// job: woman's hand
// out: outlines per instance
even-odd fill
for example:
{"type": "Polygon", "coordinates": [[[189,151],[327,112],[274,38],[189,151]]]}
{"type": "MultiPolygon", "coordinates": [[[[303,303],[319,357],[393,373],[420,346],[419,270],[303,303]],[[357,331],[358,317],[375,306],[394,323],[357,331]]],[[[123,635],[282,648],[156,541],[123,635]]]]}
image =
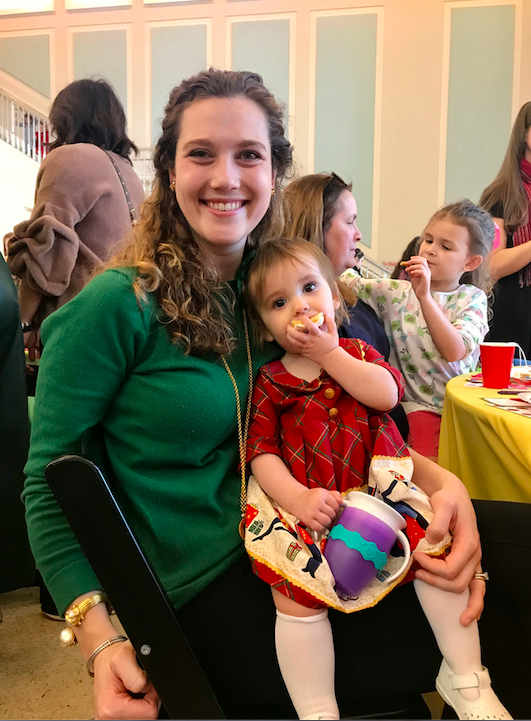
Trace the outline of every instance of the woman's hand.
{"type": "Polygon", "coordinates": [[[126,642],[113,645],[101,652],[96,658],[94,664],[94,673],[95,719],[156,719],[158,715],[160,704],[155,690],[136,660],[135,652],[130,642],[126,642]],[[143,697],[134,698],[131,694],[142,694],[143,697]]]}
{"type": "MultiPolygon", "coordinates": [[[[100,652],[94,660],[94,681],[95,719],[154,719],[158,717],[159,704],[156,692],[137,662],[134,650],[130,642],[126,641],[113,644],[100,652]],[[143,694],[138,698],[134,698],[132,694],[143,694]]],[[[116,637],[117,632],[109,617],[105,603],[99,603],[87,611],[82,623],[74,628],[82,655],[87,660],[98,647],[108,639],[116,637]]],[[[77,597],[69,607],[77,606],[88,597],[93,596],[96,590],[91,590],[77,597]]]]}
{"type": "Polygon", "coordinates": [[[473,577],[480,564],[481,550],[475,512],[466,488],[456,476],[445,469],[430,461],[414,451],[410,451],[414,462],[415,470],[413,481],[429,495],[434,514],[426,532],[426,538],[429,543],[440,542],[448,530],[453,534],[453,542],[451,550],[445,559],[434,558],[420,552],[414,552],[414,559],[423,567],[416,572],[416,577],[429,584],[447,591],[460,593],[470,586],[470,597],[468,606],[460,620],[462,625],[467,626],[475,619],[479,619],[483,608],[483,599],[485,592],[485,582],[473,577]]]}
{"type": "Polygon", "coordinates": [[[420,256],[412,256],[406,264],[405,269],[409,275],[411,280],[411,284],[418,299],[420,300],[429,296],[431,281],[431,273],[426,259],[420,256]]]}
{"type": "Polygon", "coordinates": [[[453,536],[453,542],[451,550],[445,559],[434,558],[419,552],[414,552],[414,557],[422,567],[416,574],[417,578],[443,590],[460,593],[470,586],[471,592],[468,607],[461,617],[462,625],[467,626],[475,619],[479,619],[483,608],[483,599],[485,591],[485,582],[472,578],[481,560],[481,549],[475,514],[467,494],[454,493],[444,488],[432,495],[430,499],[434,512],[434,516],[426,532],[426,540],[430,543],[438,543],[449,529],[453,536]]]}
{"type": "MultiPolygon", "coordinates": [[[[33,323],[43,297],[41,293],[28,285],[28,281],[24,278],[21,282],[19,289],[19,300],[21,323],[33,323]]],[[[40,329],[35,330],[24,333],[24,345],[29,351],[30,360],[33,361],[40,357],[40,329]]]]}
{"type": "Polygon", "coordinates": [[[334,319],[327,315],[324,315],[324,330],[320,328],[306,316],[302,316],[300,320],[304,325],[305,329],[295,328],[290,324],[287,328],[287,336],[295,351],[308,358],[312,361],[321,366],[326,355],[339,346],[339,339],[336,325],[334,319]]]}
{"type": "Polygon", "coordinates": [[[40,329],[35,329],[27,332],[23,334],[24,342],[24,347],[28,349],[29,359],[32,363],[33,362],[41,357],[40,329]]]}

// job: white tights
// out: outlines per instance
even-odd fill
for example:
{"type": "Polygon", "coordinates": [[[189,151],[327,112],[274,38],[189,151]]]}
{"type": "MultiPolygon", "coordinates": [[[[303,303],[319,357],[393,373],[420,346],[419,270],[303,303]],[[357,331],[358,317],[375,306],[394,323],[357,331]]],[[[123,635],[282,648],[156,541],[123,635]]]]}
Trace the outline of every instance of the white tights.
{"type": "MultiPolygon", "coordinates": [[[[277,658],[285,684],[300,719],[340,719],[335,695],[334,684],[335,659],[332,633],[326,610],[319,614],[302,618],[288,615],[277,610],[276,635],[277,658]]],[[[414,587],[421,605],[434,633],[440,651],[455,674],[467,674],[482,670],[477,622],[463,628],[459,620],[468,603],[469,591],[458,594],[443,591],[418,580],[414,580],[414,587]]],[[[459,692],[468,700],[473,701],[478,697],[478,689],[463,689],[459,692]]]]}
{"type": "MultiPolygon", "coordinates": [[[[453,593],[441,590],[419,580],[415,579],[413,583],[417,596],[427,619],[432,629],[440,651],[454,674],[469,674],[482,670],[480,642],[477,622],[473,621],[468,627],[462,626],[459,619],[468,605],[469,589],[460,594],[453,593]]],[[[459,690],[464,698],[470,701],[476,700],[480,694],[477,688],[459,690]]]]}
{"type": "Polygon", "coordinates": [[[335,659],[332,633],[326,610],[317,615],[302,617],[295,617],[277,611],[276,632],[275,636],[277,656],[282,675],[289,694],[300,719],[339,719],[339,711],[335,697],[334,682],[335,659]]]}

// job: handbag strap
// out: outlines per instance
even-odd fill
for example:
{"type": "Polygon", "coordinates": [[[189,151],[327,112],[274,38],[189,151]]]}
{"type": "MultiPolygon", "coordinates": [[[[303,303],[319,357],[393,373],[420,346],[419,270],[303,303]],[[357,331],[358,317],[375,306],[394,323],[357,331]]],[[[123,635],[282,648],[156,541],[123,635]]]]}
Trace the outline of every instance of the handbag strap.
{"type": "Polygon", "coordinates": [[[109,151],[105,150],[105,151],[112,163],[117,173],[123,189],[128,206],[131,223],[134,226],[136,223],[136,211],[132,204],[128,190],[125,181],[121,172],[115,160],[112,155],[109,151]]]}

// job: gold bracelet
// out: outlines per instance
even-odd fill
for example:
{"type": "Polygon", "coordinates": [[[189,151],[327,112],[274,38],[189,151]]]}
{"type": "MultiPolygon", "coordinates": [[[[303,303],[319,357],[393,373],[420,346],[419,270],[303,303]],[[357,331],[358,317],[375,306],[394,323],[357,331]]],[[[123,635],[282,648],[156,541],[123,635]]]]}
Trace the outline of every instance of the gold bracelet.
{"type": "Polygon", "coordinates": [[[65,613],[65,621],[72,627],[81,625],[85,618],[86,613],[95,606],[101,603],[105,603],[109,612],[110,612],[111,608],[108,598],[103,592],[97,592],[76,605],[70,606],[65,613]]]}
{"type": "Polygon", "coordinates": [[[73,628],[81,625],[85,618],[87,612],[92,608],[102,602],[107,606],[107,610],[111,613],[112,607],[106,595],[102,592],[97,592],[76,605],[70,606],[65,613],[65,620],[69,625],[61,631],[59,638],[61,646],[66,647],[76,645],[77,641],[73,628]]]}
{"type": "Polygon", "coordinates": [[[94,677],[94,662],[96,658],[102,651],[111,646],[117,643],[122,642],[128,641],[127,637],[120,635],[109,638],[105,641],[94,650],[88,659],[86,665],[87,671],[90,677],[94,677]]]}

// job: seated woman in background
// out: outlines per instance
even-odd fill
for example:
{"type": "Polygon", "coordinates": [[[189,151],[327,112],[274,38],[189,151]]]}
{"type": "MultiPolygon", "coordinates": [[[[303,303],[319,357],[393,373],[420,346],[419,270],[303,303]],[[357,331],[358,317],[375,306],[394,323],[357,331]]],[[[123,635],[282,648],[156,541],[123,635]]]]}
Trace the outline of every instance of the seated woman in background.
{"type": "Polygon", "coordinates": [[[95,267],[110,257],[112,249],[130,230],[134,215],[138,212],[144,196],[142,185],[130,161],[131,152],[137,152],[137,148],[127,135],[125,114],[122,105],[110,85],[102,80],[83,79],[70,84],[57,95],[50,110],[50,121],[55,137],[37,175],[34,207],[29,219],[18,224],[5,238],[10,272],[21,279],[19,298],[25,345],[29,349],[31,361],[38,357],[40,350],[39,328],[44,318],[75,296],[89,280],[95,267]]]}
{"type": "MultiPolygon", "coordinates": [[[[356,246],[363,236],[356,225],[357,215],[357,205],[351,191],[352,185],[346,183],[334,173],[324,174],[305,175],[291,182],[284,191],[286,219],[285,236],[289,238],[300,237],[308,240],[325,252],[331,262],[338,277],[356,264],[356,246]]],[[[390,351],[389,341],[385,330],[375,311],[343,283],[338,284],[347,305],[349,318],[338,330],[340,338],[358,338],[373,346],[388,362],[390,351]]],[[[400,405],[390,413],[404,439],[408,438],[408,428],[406,414],[400,405]]]]}
{"type": "Polygon", "coordinates": [[[368,301],[383,320],[393,346],[391,362],[404,373],[406,385],[404,406],[408,415],[411,447],[425,456],[437,461],[441,418],[446,384],[451,378],[474,370],[479,357],[479,345],[487,331],[487,295],[492,284],[484,259],[491,251],[494,237],[494,224],[488,214],[469,200],[465,199],[437,210],[423,232],[418,255],[405,262],[405,268],[412,281],[390,279],[366,280],[349,270],[340,278],[368,301]]]}
{"type": "Polygon", "coordinates": [[[529,360],[531,353],[531,102],[527,102],[520,110],[514,123],[508,148],[500,170],[496,178],[484,191],[479,204],[490,212],[500,230],[500,242],[490,255],[490,273],[497,282],[494,291],[493,315],[490,325],[488,341],[516,341],[521,347],[529,360]]]}

